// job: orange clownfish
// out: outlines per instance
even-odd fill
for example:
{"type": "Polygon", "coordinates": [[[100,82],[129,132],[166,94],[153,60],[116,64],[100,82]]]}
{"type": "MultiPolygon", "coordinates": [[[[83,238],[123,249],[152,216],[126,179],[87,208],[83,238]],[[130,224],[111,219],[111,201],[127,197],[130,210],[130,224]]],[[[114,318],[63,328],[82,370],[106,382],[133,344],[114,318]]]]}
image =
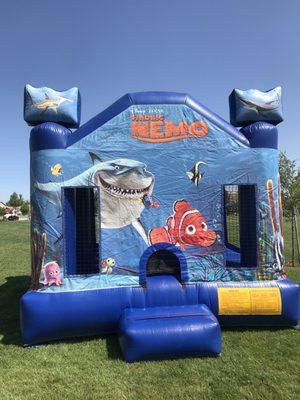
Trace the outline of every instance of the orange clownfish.
{"type": "Polygon", "coordinates": [[[186,200],[180,200],[175,202],[173,208],[174,214],[167,219],[165,227],[159,227],[151,229],[149,233],[149,240],[152,245],[156,243],[164,242],[171,243],[177,246],[182,250],[188,245],[193,246],[198,246],[207,247],[212,245],[216,240],[216,233],[208,228],[206,224],[205,219],[197,209],[192,208],[186,200]]]}

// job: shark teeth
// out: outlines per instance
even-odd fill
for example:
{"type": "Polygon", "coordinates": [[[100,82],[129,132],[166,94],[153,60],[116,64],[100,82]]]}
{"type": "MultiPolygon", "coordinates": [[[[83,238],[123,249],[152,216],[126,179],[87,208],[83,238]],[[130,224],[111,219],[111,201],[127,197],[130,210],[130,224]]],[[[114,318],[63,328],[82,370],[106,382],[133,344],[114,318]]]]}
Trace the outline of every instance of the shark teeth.
{"type": "Polygon", "coordinates": [[[141,189],[128,189],[122,188],[115,186],[109,184],[102,179],[101,180],[101,185],[104,190],[113,196],[131,199],[137,199],[142,197],[149,192],[151,185],[145,188],[141,189]]]}

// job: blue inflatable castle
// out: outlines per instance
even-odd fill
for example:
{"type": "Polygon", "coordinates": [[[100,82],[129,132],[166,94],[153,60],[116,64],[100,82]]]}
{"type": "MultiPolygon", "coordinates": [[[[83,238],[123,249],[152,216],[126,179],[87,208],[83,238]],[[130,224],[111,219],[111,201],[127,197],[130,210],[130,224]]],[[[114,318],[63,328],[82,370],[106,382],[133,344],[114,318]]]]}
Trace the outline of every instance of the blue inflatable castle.
{"type": "Polygon", "coordinates": [[[254,90],[234,90],[230,96],[230,124],[187,94],[163,92],[129,93],[80,127],[80,96],[77,87],[60,93],[47,87],[37,88],[25,85],[24,119],[33,127],[30,134],[32,227],[31,232],[32,256],[32,288],[21,298],[21,324],[24,346],[82,336],[118,333],[121,348],[126,361],[221,354],[221,326],[296,326],[299,319],[299,287],[284,274],[283,228],[279,177],[278,173],[277,124],[282,121],[281,87],[265,92],[254,90]]]}

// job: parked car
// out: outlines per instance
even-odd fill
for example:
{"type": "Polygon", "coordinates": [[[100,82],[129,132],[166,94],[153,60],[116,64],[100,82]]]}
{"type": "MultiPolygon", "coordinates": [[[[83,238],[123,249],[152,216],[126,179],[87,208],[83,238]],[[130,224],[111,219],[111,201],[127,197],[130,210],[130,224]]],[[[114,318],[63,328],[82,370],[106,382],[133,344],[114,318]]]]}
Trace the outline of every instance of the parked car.
{"type": "Polygon", "coordinates": [[[19,216],[14,214],[6,214],[3,216],[3,220],[12,221],[14,221],[19,220],[19,216]]]}

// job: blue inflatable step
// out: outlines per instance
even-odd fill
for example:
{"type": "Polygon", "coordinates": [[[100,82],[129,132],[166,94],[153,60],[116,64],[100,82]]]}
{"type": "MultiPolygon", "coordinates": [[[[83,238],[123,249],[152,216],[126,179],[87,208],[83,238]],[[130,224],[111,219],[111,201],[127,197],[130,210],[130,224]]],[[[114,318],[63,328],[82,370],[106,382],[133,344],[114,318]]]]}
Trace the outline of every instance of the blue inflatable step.
{"type": "Polygon", "coordinates": [[[220,354],[221,350],[221,332],[219,324],[216,318],[206,305],[201,304],[199,305],[190,305],[167,307],[153,307],[147,308],[125,309],[120,320],[119,329],[119,341],[124,357],[127,362],[132,362],[140,360],[150,360],[169,359],[181,357],[202,356],[215,356],[220,354]]]}

